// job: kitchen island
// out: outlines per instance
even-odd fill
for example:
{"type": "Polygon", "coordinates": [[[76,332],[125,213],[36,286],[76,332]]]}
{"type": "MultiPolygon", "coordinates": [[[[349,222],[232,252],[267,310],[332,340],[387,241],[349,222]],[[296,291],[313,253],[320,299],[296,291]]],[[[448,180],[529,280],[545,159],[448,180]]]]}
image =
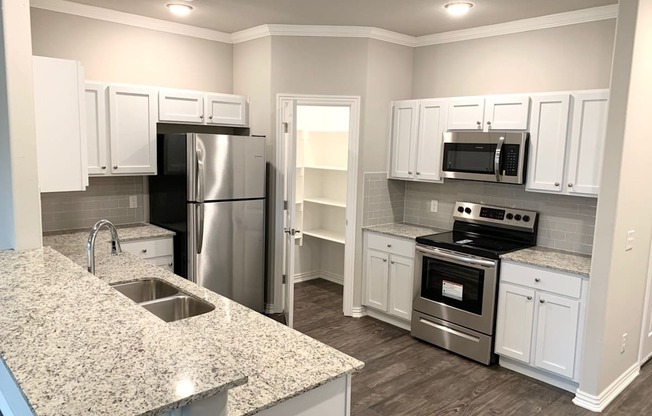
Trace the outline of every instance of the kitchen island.
{"type": "MultiPolygon", "coordinates": [[[[46,248],[21,252],[0,252],[0,351],[5,377],[0,376],[0,387],[5,396],[18,392],[24,400],[24,408],[36,415],[108,414],[115,415],[165,415],[183,408],[184,414],[201,414],[200,407],[210,402],[212,414],[234,416],[255,414],[268,415],[290,415],[311,403],[334,409],[330,414],[345,414],[349,406],[350,374],[364,366],[361,362],[236,303],[127,253],[117,256],[109,255],[108,233],[99,234],[96,250],[96,277],[86,272],[85,233],[44,237],[46,248]],[[144,278],[161,279],[216,307],[213,311],[187,319],[166,323],[108,285],[144,278]],[[7,374],[15,383],[14,390],[7,386],[7,374]]],[[[142,228],[142,239],[151,236],[142,228]]]]}

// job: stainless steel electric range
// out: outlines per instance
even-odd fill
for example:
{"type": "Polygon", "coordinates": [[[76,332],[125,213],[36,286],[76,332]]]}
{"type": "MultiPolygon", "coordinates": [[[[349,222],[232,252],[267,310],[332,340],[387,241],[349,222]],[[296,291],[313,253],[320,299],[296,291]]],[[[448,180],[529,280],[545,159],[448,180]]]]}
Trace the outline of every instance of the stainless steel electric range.
{"type": "Polygon", "coordinates": [[[493,344],[500,258],[502,254],[536,245],[538,213],[519,209],[505,208],[472,203],[456,202],[453,231],[416,238],[415,287],[411,331],[413,336],[487,365],[495,362],[496,357],[493,351],[493,344]]]}

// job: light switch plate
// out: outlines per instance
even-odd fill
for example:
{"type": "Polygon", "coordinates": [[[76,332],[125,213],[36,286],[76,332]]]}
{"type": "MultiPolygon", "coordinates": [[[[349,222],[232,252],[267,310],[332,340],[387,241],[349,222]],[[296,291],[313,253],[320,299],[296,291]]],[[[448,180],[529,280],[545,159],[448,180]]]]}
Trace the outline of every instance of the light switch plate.
{"type": "Polygon", "coordinates": [[[626,246],[625,250],[628,251],[632,250],[635,238],[634,236],[635,234],[635,230],[631,230],[627,232],[627,235],[626,246]]]}
{"type": "Polygon", "coordinates": [[[438,201],[436,200],[431,200],[430,209],[431,212],[438,212],[438,201]]]}
{"type": "Polygon", "coordinates": [[[129,207],[132,208],[137,208],[137,196],[135,195],[133,195],[129,197],[129,207]]]}

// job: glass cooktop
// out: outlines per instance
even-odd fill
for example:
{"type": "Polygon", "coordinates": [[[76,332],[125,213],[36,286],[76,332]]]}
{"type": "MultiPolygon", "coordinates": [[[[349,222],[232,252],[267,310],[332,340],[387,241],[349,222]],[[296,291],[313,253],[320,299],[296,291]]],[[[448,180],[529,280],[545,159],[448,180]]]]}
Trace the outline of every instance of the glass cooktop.
{"type": "Polygon", "coordinates": [[[459,231],[448,232],[417,237],[416,242],[425,245],[490,258],[497,259],[503,254],[532,246],[532,244],[516,241],[512,241],[499,238],[489,235],[483,235],[459,231]]]}

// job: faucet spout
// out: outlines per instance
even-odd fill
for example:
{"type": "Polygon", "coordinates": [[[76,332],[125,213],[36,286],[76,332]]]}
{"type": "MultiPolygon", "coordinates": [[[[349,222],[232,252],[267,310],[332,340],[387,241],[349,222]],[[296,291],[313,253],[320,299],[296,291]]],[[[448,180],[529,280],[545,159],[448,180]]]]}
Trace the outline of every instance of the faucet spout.
{"type": "Polygon", "coordinates": [[[107,227],[111,234],[111,244],[112,248],[111,253],[113,255],[118,255],[122,253],[117,230],[111,222],[105,219],[102,219],[96,223],[90,231],[87,243],[87,248],[88,270],[91,274],[95,274],[95,242],[98,233],[102,227],[107,227]]]}

